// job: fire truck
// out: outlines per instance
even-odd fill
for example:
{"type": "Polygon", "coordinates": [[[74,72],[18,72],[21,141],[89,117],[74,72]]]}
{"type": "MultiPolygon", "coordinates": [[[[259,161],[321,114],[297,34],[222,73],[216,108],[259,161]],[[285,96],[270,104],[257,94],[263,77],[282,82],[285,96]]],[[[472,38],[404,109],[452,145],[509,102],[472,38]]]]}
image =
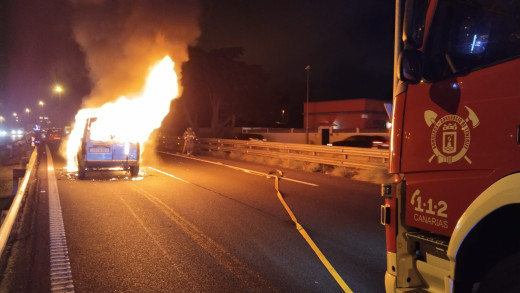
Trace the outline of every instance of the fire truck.
{"type": "Polygon", "coordinates": [[[394,90],[389,171],[394,177],[391,183],[382,185],[381,221],[386,231],[387,268],[385,276],[386,292],[520,292],[520,0],[396,0],[394,75],[394,90]]]}

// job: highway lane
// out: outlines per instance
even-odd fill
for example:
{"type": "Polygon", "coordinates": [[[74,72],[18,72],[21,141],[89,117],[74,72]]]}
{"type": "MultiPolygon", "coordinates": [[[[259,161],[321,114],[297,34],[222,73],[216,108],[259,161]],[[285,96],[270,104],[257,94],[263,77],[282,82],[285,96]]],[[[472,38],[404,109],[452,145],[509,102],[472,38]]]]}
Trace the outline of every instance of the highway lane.
{"type": "MultiPolygon", "coordinates": [[[[342,290],[299,233],[276,197],[274,179],[228,167],[234,166],[265,173],[269,172],[273,167],[206,157],[189,158],[164,153],[141,169],[141,177],[134,181],[121,172],[87,173],[87,180],[78,180],[63,169],[64,161],[55,155],[55,166],[74,284],[76,292],[335,292],[342,290]],[[198,160],[220,161],[220,165],[198,160]]],[[[281,179],[280,190],[299,221],[353,292],[382,292],[385,266],[384,228],[379,224],[379,189],[378,185],[319,174],[285,170],[285,177],[302,182],[281,179]]]]}

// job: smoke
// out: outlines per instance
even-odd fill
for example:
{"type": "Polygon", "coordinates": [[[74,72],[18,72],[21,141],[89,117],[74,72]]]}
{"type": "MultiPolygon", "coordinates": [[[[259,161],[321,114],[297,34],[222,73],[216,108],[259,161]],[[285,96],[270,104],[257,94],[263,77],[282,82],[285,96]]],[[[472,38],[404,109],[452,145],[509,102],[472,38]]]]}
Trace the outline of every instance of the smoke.
{"type": "Polygon", "coordinates": [[[86,64],[93,87],[90,96],[82,102],[84,107],[97,107],[122,95],[126,95],[138,92],[142,89],[149,67],[167,55],[173,59],[179,80],[181,63],[188,60],[187,46],[194,44],[201,32],[198,25],[199,7],[198,1],[190,0],[70,0],[73,8],[73,27],[75,39],[83,50],[86,56],[86,64]]]}

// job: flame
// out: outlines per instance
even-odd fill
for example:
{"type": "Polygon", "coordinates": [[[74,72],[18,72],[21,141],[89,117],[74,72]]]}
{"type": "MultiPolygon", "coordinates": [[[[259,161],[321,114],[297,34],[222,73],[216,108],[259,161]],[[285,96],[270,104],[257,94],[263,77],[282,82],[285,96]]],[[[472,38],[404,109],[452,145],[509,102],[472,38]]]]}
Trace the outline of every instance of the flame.
{"type": "Polygon", "coordinates": [[[66,148],[67,168],[68,172],[77,171],[77,162],[75,158],[80,146],[86,121],[89,117],[97,117],[97,122],[92,124],[91,135],[93,140],[107,141],[114,140],[120,142],[140,142],[142,154],[145,143],[154,129],[159,128],[164,117],[168,114],[171,101],[178,96],[179,92],[176,73],[174,69],[174,63],[169,56],[165,56],[162,60],[152,67],[148,76],[142,93],[131,98],[121,97],[116,101],[107,103],[97,108],[88,108],[82,109],[76,114],[74,127],[69,137],[66,148]]]}

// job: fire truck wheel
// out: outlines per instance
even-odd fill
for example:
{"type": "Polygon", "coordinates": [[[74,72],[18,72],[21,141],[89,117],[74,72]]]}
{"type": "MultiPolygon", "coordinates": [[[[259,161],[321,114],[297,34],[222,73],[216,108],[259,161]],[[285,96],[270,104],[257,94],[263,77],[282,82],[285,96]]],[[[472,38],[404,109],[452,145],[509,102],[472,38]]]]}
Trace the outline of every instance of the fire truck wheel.
{"type": "Polygon", "coordinates": [[[520,252],[518,252],[500,261],[493,267],[489,270],[482,280],[478,288],[478,293],[493,292],[503,292],[507,293],[516,292],[520,292],[520,280],[519,276],[520,268],[520,252]]]}

